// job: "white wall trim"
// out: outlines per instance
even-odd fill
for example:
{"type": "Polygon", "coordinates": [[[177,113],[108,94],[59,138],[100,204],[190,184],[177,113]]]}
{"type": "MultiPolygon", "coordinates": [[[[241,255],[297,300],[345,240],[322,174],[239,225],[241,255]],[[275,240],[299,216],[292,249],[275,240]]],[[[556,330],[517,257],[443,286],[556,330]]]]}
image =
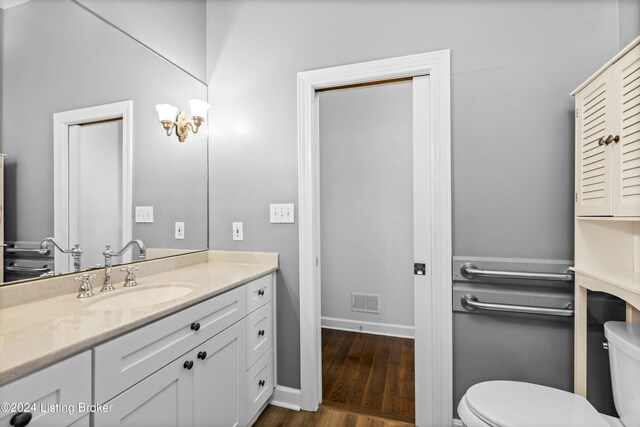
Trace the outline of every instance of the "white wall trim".
{"type": "Polygon", "coordinates": [[[389,336],[414,339],[414,326],[370,322],[347,319],[325,317],[321,317],[321,324],[322,328],[332,329],[379,335],[389,336]]]}
{"type": "Polygon", "coordinates": [[[423,426],[439,426],[451,424],[453,410],[452,381],[451,248],[451,146],[450,103],[450,51],[445,50],[435,52],[303,72],[297,75],[299,222],[301,408],[315,412],[321,400],[321,353],[320,266],[318,134],[318,104],[317,89],[406,77],[429,75],[430,162],[429,167],[430,203],[429,207],[430,258],[426,260],[429,289],[424,292],[425,300],[420,302],[425,313],[426,325],[416,325],[416,359],[420,363],[418,371],[424,373],[416,380],[425,385],[425,390],[416,390],[416,424],[423,426]],[[430,345],[420,347],[422,341],[430,345]],[[419,347],[429,353],[423,354],[419,347]]]}
{"type": "MultiPolygon", "coordinates": [[[[122,142],[123,146],[122,155],[122,243],[128,242],[132,237],[132,178],[133,172],[132,159],[133,137],[133,102],[130,100],[58,113],[53,114],[54,153],[54,238],[64,249],[72,247],[69,241],[69,164],[68,160],[69,142],[69,126],[110,119],[122,118],[122,142]]],[[[71,264],[70,257],[55,250],[54,258],[56,273],[60,265],[69,268],[71,264]]]]}
{"type": "Polygon", "coordinates": [[[288,387],[277,385],[271,398],[269,404],[280,407],[297,411],[301,410],[300,403],[300,390],[288,387]]]}

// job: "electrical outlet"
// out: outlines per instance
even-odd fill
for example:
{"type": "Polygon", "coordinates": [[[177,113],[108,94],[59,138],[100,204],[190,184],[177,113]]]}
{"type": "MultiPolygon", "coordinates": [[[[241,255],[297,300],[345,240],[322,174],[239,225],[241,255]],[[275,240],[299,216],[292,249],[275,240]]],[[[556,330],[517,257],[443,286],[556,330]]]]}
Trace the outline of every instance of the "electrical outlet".
{"type": "Polygon", "coordinates": [[[181,240],[185,238],[185,223],[183,222],[175,222],[175,239],[179,239],[181,240]]]}
{"type": "Polygon", "coordinates": [[[233,240],[240,241],[244,240],[243,239],[243,223],[241,222],[233,222],[232,225],[233,240]]]}
{"type": "Polygon", "coordinates": [[[135,206],[135,223],[154,223],[154,217],[153,206],[135,206]]]}

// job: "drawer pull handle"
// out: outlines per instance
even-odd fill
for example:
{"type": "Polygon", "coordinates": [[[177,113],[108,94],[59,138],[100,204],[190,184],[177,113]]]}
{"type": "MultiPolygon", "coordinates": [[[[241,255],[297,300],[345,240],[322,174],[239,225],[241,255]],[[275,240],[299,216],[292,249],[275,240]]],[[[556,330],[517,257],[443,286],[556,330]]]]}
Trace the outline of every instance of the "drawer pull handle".
{"type": "Polygon", "coordinates": [[[183,367],[189,370],[191,370],[193,366],[193,361],[185,361],[183,365],[183,367]]]}
{"type": "Polygon", "coordinates": [[[200,324],[197,322],[195,322],[191,324],[191,330],[198,331],[200,328],[200,324]]]}
{"type": "Polygon", "coordinates": [[[207,356],[207,352],[206,351],[202,351],[197,354],[198,359],[205,360],[206,356],[207,356]]]}
{"type": "Polygon", "coordinates": [[[259,330],[258,333],[259,336],[264,336],[265,334],[265,330],[259,330]]]}
{"type": "Polygon", "coordinates": [[[262,387],[265,385],[265,381],[264,380],[260,380],[258,383],[259,386],[262,387]]]}
{"type": "Polygon", "coordinates": [[[264,289],[260,289],[259,291],[258,289],[258,295],[260,296],[264,296],[265,292],[265,290],[264,289]]]}
{"type": "Polygon", "coordinates": [[[18,412],[11,417],[10,422],[9,422],[11,426],[19,427],[23,427],[28,425],[30,422],[32,418],[32,414],[29,412],[18,412]]]}

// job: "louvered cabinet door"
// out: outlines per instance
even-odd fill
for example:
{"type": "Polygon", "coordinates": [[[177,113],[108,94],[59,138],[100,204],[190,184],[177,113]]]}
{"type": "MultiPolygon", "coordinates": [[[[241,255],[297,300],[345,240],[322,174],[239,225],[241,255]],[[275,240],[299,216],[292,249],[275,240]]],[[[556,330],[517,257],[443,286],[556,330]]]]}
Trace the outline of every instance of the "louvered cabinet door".
{"type": "Polygon", "coordinates": [[[612,70],[608,69],[577,94],[576,101],[577,114],[576,127],[576,214],[580,216],[603,216],[612,215],[613,211],[612,182],[612,148],[601,141],[610,134],[613,126],[613,86],[611,78],[612,70]]]}
{"type": "Polygon", "coordinates": [[[613,147],[615,163],[614,212],[615,216],[640,216],[640,45],[629,52],[616,63],[613,68],[613,76],[619,99],[619,116],[616,117],[615,130],[620,139],[613,147]]]}

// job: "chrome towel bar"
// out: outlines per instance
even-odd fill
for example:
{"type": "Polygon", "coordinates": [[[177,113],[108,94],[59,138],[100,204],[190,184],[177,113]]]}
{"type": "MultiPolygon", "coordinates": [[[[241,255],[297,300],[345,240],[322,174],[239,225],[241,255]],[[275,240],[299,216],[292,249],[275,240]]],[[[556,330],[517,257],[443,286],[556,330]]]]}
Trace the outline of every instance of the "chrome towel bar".
{"type": "Polygon", "coordinates": [[[527,279],[553,281],[557,281],[570,282],[574,280],[574,276],[571,272],[561,273],[544,273],[530,272],[512,271],[486,270],[478,269],[476,265],[470,263],[466,263],[461,266],[460,271],[463,277],[469,279],[473,279],[479,277],[504,278],[513,279],[527,279]]]}
{"type": "Polygon", "coordinates": [[[6,271],[14,272],[27,273],[44,273],[48,272],[52,269],[48,266],[38,267],[34,267],[15,265],[14,263],[10,263],[6,268],[6,271]]]}
{"type": "Polygon", "coordinates": [[[46,252],[40,252],[40,249],[23,248],[19,248],[10,246],[5,248],[6,253],[17,253],[21,254],[25,253],[27,254],[44,255],[49,255],[50,251],[51,250],[47,249],[46,252]]]}
{"type": "Polygon", "coordinates": [[[476,309],[485,310],[532,314],[566,317],[572,317],[574,314],[574,303],[571,301],[565,304],[564,308],[556,308],[540,307],[517,305],[479,302],[476,296],[472,294],[466,294],[461,300],[461,305],[467,310],[472,311],[476,309]]]}

